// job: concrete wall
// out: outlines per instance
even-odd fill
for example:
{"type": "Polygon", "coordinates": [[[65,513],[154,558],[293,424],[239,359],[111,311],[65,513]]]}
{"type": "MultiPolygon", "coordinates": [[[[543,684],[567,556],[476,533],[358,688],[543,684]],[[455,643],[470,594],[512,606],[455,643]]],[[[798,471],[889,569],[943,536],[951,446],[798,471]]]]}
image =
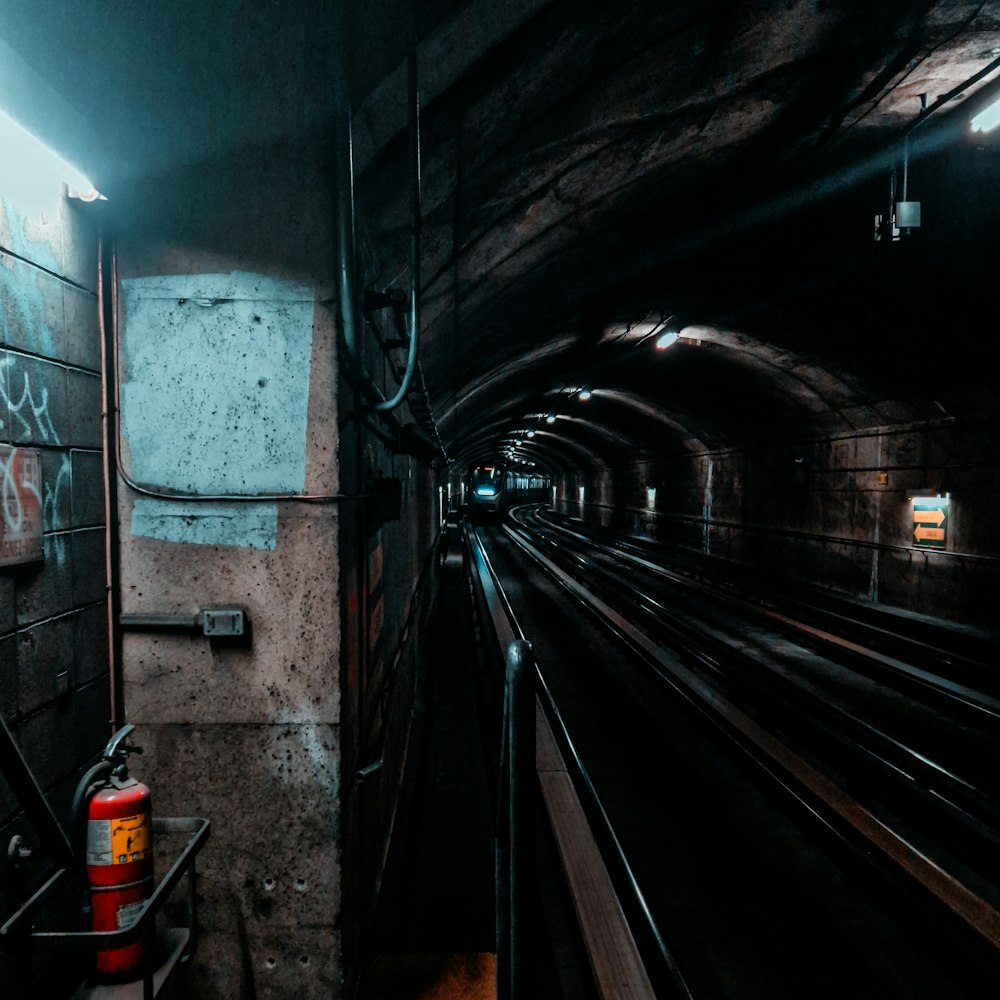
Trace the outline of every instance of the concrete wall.
{"type": "Polygon", "coordinates": [[[1000,529],[993,515],[993,498],[1000,481],[1000,462],[995,445],[999,429],[997,419],[984,416],[876,429],[845,436],[677,458],[636,462],[605,470],[580,509],[576,481],[560,481],[558,509],[585,520],[769,570],[861,598],[964,623],[995,628],[995,612],[989,597],[1000,580],[1000,529]],[[950,493],[944,549],[936,550],[915,545],[912,495],[928,491],[950,493]]]}
{"type": "MultiPolygon", "coordinates": [[[[421,711],[424,669],[421,653],[438,586],[436,548],[440,525],[437,472],[427,463],[401,451],[395,437],[400,426],[414,419],[405,403],[384,420],[361,421],[364,398],[345,383],[341,384],[341,471],[343,492],[365,499],[343,507],[341,541],[342,618],[344,631],[342,720],[344,779],[343,785],[344,931],[345,971],[350,996],[364,997],[365,967],[383,945],[373,932],[384,886],[393,838],[406,838],[406,779],[416,761],[414,720],[421,711]],[[381,489],[398,490],[399,511],[377,499],[381,489]],[[357,772],[372,768],[362,781],[357,772]]],[[[368,372],[377,372],[382,395],[393,396],[398,384],[389,372],[393,368],[370,333],[362,342],[368,372]]],[[[387,317],[376,314],[373,321],[384,325],[387,317]]]]}
{"type": "MultiPolygon", "coordinates": [[[[102,206],[65,201],[56,182],[29,189],[5,186],[0,170],[0,443],[39,450],[41,457],[44,558],[37,562],[0,568],[0,710],[59,820],[65,823],[78,775],[110,737],[110,710],[100,338],[96,290],[98,238],[95,215],[102,206]]],[[[0,862],[0,919],[5,919],[48,868],[36,835],[4,779],[0,776],[0,851],[5,855],[11,836],[19,833],[35,852],[17,875],[0,862]]],[[[11,960],[0,952],[0,995],[14,982],[11,960]]],[[[80,964],[64,958],[47,968],[70,982],[80,964]]],[[[41,993],[57,996],[58,984],[50,982],[41,993]]]]}
{"type": "Polygon", "coordinates": [[[202,609],[229,605],[246,609],[252,633],[247,641],[213,640],[195,632],[130,626],[123,637],[126,714],[144,748],[142,771],[160,815],[203,816],[212,822],[211,839],[200,857],[201,947],[186,984],[188,997],[331,997],[341,988],[340,718],[336,330],[327,281],[331,274],[328,181],[307,150],[258,149],[159,178],[145,178],[122,197],[118,236],[118,309],[122,414],[121,549],[123,615],[196,616],[202,609]]]}
{"type": "MultiPolygon", "coordinates": [[[[125,717],[144,752],[132,769],[152,790],[155,815],[207,817],[213,832],[198,860],[200,947],[181,988],[191,998],[343,996],[362,980],[364,961],[378,946],[365,935],[377,907],[391,837],[406,833],[396,824],[423,672],[419,652],[436,591],[437,477],[433,469],[366,427],[338,357],[329,169],[305,148],[248,150],[133,183],[100,208],[118,268],[105,276],[114,296],[120,442],[116,482],[125,717]],[[204,610],[228,606],[245,610],[250,634],[241,640],[212,639],[191,625],[204,610]],[[399,511],[386,510],[373,496],[381,482],[399,486],[399,511]],[[381,765],[364,783],[354,773],[374,761],[381,765]]],[[[1,230],[3,440],[40,448],[45,482],[45,563],[0,573],[0,703],[37,775],[64,814],[79,774],[108,738],[110,706],[96,238],[65,205],[55,204],[55,214],[27,217],[4,205],[1,230]]],[[[0,784],[2,833],[29,833],[6,787],[0,784]]],[[[69,996],[85,968],[66,962],[46,996],[69,996]]],[[[366,336],[370,364],[394,393],[393,366],[366,336]]],[[[0,901],[6,916],[18,899],[0,865],[0,901]]],[[[390,438],[414,417],[405,404],[386,423],[390,438]]],[[[159,876],[181,844],[158,844],[159,876]]],[[[13,973],[0,957],[0,984],[13,973]]]]}

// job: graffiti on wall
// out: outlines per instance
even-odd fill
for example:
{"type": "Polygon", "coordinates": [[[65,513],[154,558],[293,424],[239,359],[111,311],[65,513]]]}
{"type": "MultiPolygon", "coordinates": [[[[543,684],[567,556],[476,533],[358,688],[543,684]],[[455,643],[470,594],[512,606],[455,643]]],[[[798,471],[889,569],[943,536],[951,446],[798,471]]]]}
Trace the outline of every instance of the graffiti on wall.
{"type": "MultiPolygon", "coordinates": [[[[53,419],[47,387],[43,384],[34,384],[28,369],[22,366],[25,360],[16,354],[6,353],[0,356],[0,430],[9,438],[20,437],[50,445],[62,445],[61,440],[53,419]]],[[[8,504],[14,490],[25,489],[34,497],[39,507],[37,520],[41,531],[57,533],[68,528],[60,512],[64,509],[71,486],[72,468],[69,454],[61,454],[59,469],[53,482],[44,482],[39,462],[37,481],[31,475],[19,484],[16,473],[17,466],[12,455],[5,458],[3,487],[4,515],[8,517],[8,504]]],[[[51,534],[46,541],[59,566],[65,565],[67,538],[59,534],[51,534]]],[[[39,534],[37,553],[28,558],[42,558],[42,538],[39,534]]],[[[5,527],[15,532],[11,539],[18,537],[17,530],[5,521],[5,527]]],[[[14,449],[13,454],[26,454],[25,449],[14,449]]],[[[11,551],[24,547],[19,543],[11,551]]],[[[30,451],[37,457],[38,451],[30,451]]]]}
{"type": "Polygon", "coordinates": [[[42,532],[42,477],[40,456],[37,450],[0,445],[0,566],[10,565],[43,559],[42,532]]]}
{"type": "Polygon", "coordinates": [[[0,399],[9,415],[9,421],[4,421],[0,416],[0,426],[12,436],[27,435],[29,439],[57,445],[61,442],[50,413],[48,390],[44,385],[33,387],[27,370],[17,371],[18,356],[7,354],[0,358],[0,399]]]}

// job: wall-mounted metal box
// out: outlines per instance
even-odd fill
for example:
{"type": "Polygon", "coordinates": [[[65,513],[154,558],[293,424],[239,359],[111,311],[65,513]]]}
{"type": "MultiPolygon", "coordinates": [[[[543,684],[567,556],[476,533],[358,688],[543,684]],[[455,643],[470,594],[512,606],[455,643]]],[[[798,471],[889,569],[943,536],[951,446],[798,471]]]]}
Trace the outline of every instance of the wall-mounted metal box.
{"type": "Polygon", "coordinates": [[[225,608],[203,609],[202,619],[203,635],[211,637],[236,637],[243,636],[246,631],[246,614],[242,608],[229,607],[225,608]]]}

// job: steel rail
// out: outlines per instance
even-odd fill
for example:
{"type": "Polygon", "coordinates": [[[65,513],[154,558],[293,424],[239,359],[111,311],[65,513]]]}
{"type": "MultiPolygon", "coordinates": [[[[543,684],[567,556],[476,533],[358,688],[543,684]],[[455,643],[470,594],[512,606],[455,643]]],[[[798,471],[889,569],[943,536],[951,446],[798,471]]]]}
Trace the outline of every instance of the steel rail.
{"type": "Polygon", "coordinates": [[[871,860],[866,848],[874,848],[879,858],[939,903],[981,942],[994,951],[1000,950],[1000,911],[966,884],[927,856],[921,849],[857,801],[834,782],[722,695],[694,670],[682,663],[677,653],[663,649],[656,640],[648,636],[515,532],[506,529],[515,543],[657,671],[662,680],[730,738],[834,834],[857,849],[856,837],[866,846],[859,854],[871,860]]]}
{"type": "MultiPolygon", "coordinates": [[[[795,639],[807,643],[827,655],[830,649],[838,650],[845,662],[857,667],[877,667],[864,671],[871,676],[894,675],[916,689],[943,695],[978,714],[984,714],[1000,721],[1000,699],[916,665],[867,647],[824,628],[792,617],[761,602],[729,590],[722,596],[717,582],[713,585],[666,568],[638,555],[626,543],[616,543],[615,552],[628,561],[677,585],[693,590],[716,601],[742,608],[746,613],[773,624],[795,639]]],[[[874,634],[908,654],[947,663],[962,670],[986,673],[988,669],[926,642],[893,633],[882,627],[782,598],[782,605],[796,607],[822,622],[847,623],[849,631],[859,631],[868,636],[874,634]]],[[[547,528],[604,552],[609,552],[592,538],[547,520],[547,528]]]]}
{"type": "MultiPolygon", "coordinates": [[[[603,818],[605,837],[616,846],[616,862],[624,870],[626,879],[672,983],[676,995],[683,1000],[691,1000],[691,995],[652,915],[587,772],[573,747],[537,662],[533,662],[532,684],[535,690],[535,708],[541,725],[549,724],[557,733],[565,761],[567,747],[574,778],[573,785],[583,785],[593,813],[603,818]]],[[[580,920],[596,985],[603,1000],[652,1000],[654,994],[623,911],[616,901],[604,895],[603,931],[617,926],[614,936],[628,954],[611,956],[616,971],[611,974],[595,956],[603,952],[601,941],[588,936],[587,925],[594,921],[580,920]]],[[[478,534],[468,527],[465,534],[467,550],[490,617],[490,622],[499,647],[506,650],[525,640],[524,636],[478,534]]],[[[558,823],[558,813],[564,812],[575,796],[563,786],[561,801],[554,797],[551,768],[547,766],[538,772],[539,783],[550,819],[558,823]]],[[[557,839],[575,838],[581,841],[592,860],[591,871],[603,864],[589,832],[577,825],[571,833],[557,833],[557,839]]],[[[581,904],[574,898],[577,914],[581,916],[581,904]]]]}
{"type": "MultiPolygon", "coordinates": [[[[629,609],[639,610],[648,617],[647,632],[659,635],[667,644],[684,649],[710,649],[728,665],[742,671],[736,679],[715,660],[698,652],[700,666],[730,686],[735,682],[751,685],[755,695],[762,691],[802,728],[802,718],[822,728],[810,730],[814,738],[821,732],[840,749],[876,768],[891,781],[890,792],[907,794],[921,806],[979,839],[974,851],[980,863],[1000,847],[1000,805],[960,775],[944,767],[920,751],[845,710],[808,692],[702,629],[679,621],[677,616],[651,596],[638,592],[631,581],[595,588],[593,568],[584,561],[558,549],[559,558],[577,558],[577,578],[587,580],[592,592],[599,592],[610,599],[618,596],[629,609]],[[925,788],[918,783],[916,775],[929,785],[925,788]]],[[[966,840],[957,845],[966,854],[971,845],[966,840]]]]}

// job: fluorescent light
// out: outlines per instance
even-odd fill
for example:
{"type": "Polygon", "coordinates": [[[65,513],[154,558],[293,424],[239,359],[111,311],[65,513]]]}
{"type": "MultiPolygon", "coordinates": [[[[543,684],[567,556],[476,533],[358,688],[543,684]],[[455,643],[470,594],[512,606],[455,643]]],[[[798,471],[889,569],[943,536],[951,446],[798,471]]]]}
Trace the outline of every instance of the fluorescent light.
{"type": "Polygon", "coordinates": [[[664,350],[677,342],[679,335],[677,332],[668,331],[658,338],[655,345],[658,350],[664,350]]]}
{"type": "Polygon", "coordinates": [[[972,131],[985,132],[990,131],[1000,123],[1000,98],[971,119],[971,124],[972,131]]]}
{"type": "Polygon", "coordinates": [[[4,150],[0,163],[0,187],[27,196],[32,200],[49,196],[65,183],[70,195],[88,201],[104,199],[91,182],[80,172],[3,111],[0,111],[0,149],[4,150]]]}

